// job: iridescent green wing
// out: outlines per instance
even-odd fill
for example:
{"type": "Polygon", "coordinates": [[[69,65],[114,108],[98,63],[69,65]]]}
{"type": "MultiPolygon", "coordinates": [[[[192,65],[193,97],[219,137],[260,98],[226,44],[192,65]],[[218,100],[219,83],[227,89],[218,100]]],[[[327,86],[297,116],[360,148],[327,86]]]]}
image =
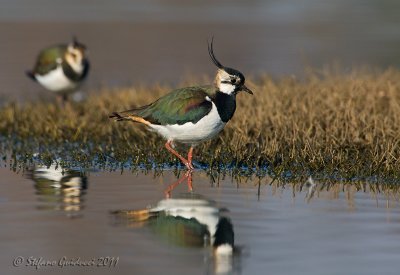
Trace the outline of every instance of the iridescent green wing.
{"type": "Polygon", "coordinates": [[[39,74],[42,75],[46,74],[52,70],[56,69],[57,67],[57,59],[63,59],[65,51],[66,51],[66,46],[64,46],[60,45],[60,46],[51,47],[43,50],[39,54],[35,65],[34,72],[39,74]]]}
{"type": "Polygon", "coordinates": [[[189,122],[196,123],[210,112],[212,108],[212,103],[210,99],[215,92],[213,88],[209,87],[199,87],[189,87],[176,90],[168,94],[149,105],[136,110],[135,114],[154,124],[165,125],[177,124],[181,125],[189,122]]]}
{"type": "Polygon", "coordinates": [[[207,226],[203,224],[200,224],[195,218],[188,219],[178,216],[169,216],[162,213],[157,217],[150,222],[150,226],[156,234],[169,243],[181,246],[188,247],[203,247],[206,240],[210,238],[207,226]]]}

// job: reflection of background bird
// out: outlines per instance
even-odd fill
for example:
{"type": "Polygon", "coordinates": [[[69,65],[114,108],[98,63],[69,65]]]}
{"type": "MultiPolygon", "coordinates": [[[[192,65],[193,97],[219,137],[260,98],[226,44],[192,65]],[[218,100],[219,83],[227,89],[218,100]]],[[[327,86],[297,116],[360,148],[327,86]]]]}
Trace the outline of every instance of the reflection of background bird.
{"type": "Polygon", "coordinates": [[[74,38],[72,42],[67,45],[58,45],[47,48],[41,51],[38,56],[34,67],[32,71],[27,71],[28,76],[39,83],[48,90],[57,93],[57,97],[59,101],[65,103],[68,98],[68,94],[76,90],[86,77],[89,70],[89,63],[85,53],[87,47],[79,42],[74,38]]]}
{"type": "Polygon", "coordinates": [[[312,198],[313,198],[317,188],[317,184],[316,184],[311,176],[310,176],[306,182],[305,185],[307,188],[307,192],[305,198],[306,201],[309,202],[310,202],[312,198]]]}
{"type": "Polygon", "coordinates": [[[174,198],[164,199],[158,202],[156,206],[151,208],[140,210],[120,210],[111,212],[121,219],[118,221],[125,222],[129,226],[146,225],[150,226],[156,234],[160,235],[164,239],[171,243],[183,246],[201,247],[211,245],[216,255],[232,255],[234,246],[234,233],[232,224],[229,218],[223,216],[220,209],[216,207],[215,202],[210,201],[199,195],[191,193],[187,193],[174,198]]]}
{"type": "Polygon", "coordinates": [[[39,207],[42,209],[62,210],[73,216],[83,209],[83,196],[87,189],[87,178],[78,171],[57,169],[55,165],[49,167],[41,166],[36,167],[30,172],[29,176],[35,183],[36,194],[39,195],[40,202],[45,202],[47,205],[39,207]]]}
{"type": "Polygon", "coordinates": [[[168,140],[165,146],[168,150],[182,161],[189,170],[193,170],[192,160],[193,146],[201,142],[212,138],[219,133],[233,116],[236,108],[236,95],[242,90],[252,95],[252,91],[245,86],[245,78],[242,73],[234,69],[223,66],[216,58],[213,51],[213,41],[209,46],[209,54],[213,62],[218,68],[214,85],[210,86],[199,86],[182,88],[171,92],[148,105],[119,113],[115,112],[109,117],[119,121],[128,120],[144,124],[168,140]],[[182,156],[172,148],[174,141],[191,145],[187,159],[182,156]]]}

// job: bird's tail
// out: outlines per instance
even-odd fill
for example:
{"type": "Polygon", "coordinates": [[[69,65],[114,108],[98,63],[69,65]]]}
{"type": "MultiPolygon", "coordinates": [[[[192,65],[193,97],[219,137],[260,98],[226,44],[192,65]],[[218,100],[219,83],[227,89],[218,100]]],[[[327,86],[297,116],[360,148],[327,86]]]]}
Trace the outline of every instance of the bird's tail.
{"type": "Polygon", "coordinates": [[[129,120],[128,117],[129,116],[121,115],[121,114],[117,112],[113,112],[109,117],[110,118],[115,119],[115,121],[129,120]]]}
{"type": "Polygon", "coordinates": [[[121,121],[128,120],[141,123],[149,126],[150,122],[141,117],[131,114],[125,114],[127,115],[121,113],[115,112],[114,112],[108,117],[116,120],[114,121],[121,121]]]}
{"type": "Polygon", "coordinates": [[[139,210],[120,210],[112,211],[111,214],[123,219],[130,220],[128,221],[140,222],[149,220],[152,217],[157,216],[157,214],[159,213],[150,211],[150,209],[143,209],[139,210]]]}
{"type": "Polygon", "coordinates": [[[26,73],[26,75],[30,78],[35,81],[37,81],[37,80],[33,72],[29,70],[28,70],[24,72],[26,73]]]}

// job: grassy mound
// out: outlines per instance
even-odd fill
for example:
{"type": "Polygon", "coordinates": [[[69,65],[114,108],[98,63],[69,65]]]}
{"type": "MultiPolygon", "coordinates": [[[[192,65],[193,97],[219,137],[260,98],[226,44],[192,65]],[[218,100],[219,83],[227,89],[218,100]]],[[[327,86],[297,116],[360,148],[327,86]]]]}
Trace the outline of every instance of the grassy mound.
{"type": "MultiPolygon", "coordinates": [[[[254,96],[240,94],[237,98],[238,106],[234,117],[218,137],[195,148],[195,159],[201,167],[218,171],[226,169],[248,171],[244,173],[261,173],[266,172],[276,175],[288,175],[321,174],[348,179],[373,176],[396,178],[400,175],[400,70],[389,69],[383,72],[355,71],[345,75],[330,73],[314,73],[301,81],[291,77],[274,80],[266,76],[249,82],[248,86],[254,91],[254,96]]],[[[57,161],[64,165],[77,165],[87,167],[97,166],[105,168],[174,166],[180,163],[163,149],[164,141],[155,134],[147,132],[144,126],[128,122],[114,122],[107,117],[110,113],[149,103],[172,89],[158,86],[153,88],[137,87],[92,93],[85,101],[60,110],[55,104],[42,102],[19,105],[10,103],[0,110],[0,129],[2,152],[6,152],[13,165],[35,161],[48,162],[57,161]]],[[[179,146],[177,150],[187,150],[179,146]]]]}

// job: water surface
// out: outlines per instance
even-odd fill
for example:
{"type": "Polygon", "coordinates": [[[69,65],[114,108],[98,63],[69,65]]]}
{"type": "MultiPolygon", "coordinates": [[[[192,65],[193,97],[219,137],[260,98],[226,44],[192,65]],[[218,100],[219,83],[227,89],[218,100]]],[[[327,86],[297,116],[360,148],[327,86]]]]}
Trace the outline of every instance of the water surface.
{"type": "MultiPolygon", "coordinates": [[[[196,172],[193,178],[194,192],[216,202],[216,206],[229,210],[226,214],[232,220],[238,252],[231,261],[231,272],[235,274],[352,274],[397,274],[399,269],[400,233],[399,206],[398,197],[395,193],[370,191],[368,184],[361,190],[357,191],[355,185],[325,185],[317,182],[314,188],[304,185],[301,192],[298,184],[266,184],[271,180],[263,180],[259,186],[257,180],[249,180],[238,184],[229,179],[222,180],[218,183],[212,183],[204,173],[196,172]]],[[[124,274],[213,274],[217,264],[209,247],[201,248],[179,246],[163,241],[146,226],[130,226],[116,225],[110,211],[122,209],[143,209],[165,198],[164,190],[177,179],[172,172],[165,172],[161,178],[143,174],[92,172],[85,176],[86,188],[76,179],[71,180],[78,184],[57,185],[51,188],[43,182],[39,187],[38,180],[29,173],[17,174],[2,167],[0,185],[0,212],[2,224],[0,232],[2,246],[0,264],[2,274],[31,274],[35,268],[31,266],[13,267],[12,262],[15,257],[22,256],[25,260],[31,256],[51,260],[58,260],[62,257],[88,259],[103,257],[119,257],[116,267],[40,267],[41,272],[48,274],[63,272],[67,274],[109,274],[117,272],[124,274]],[[73,188],[64,193],[65,188],[73,188]]],[[[187,184],[183,183],[170,193],[172,197],[188,191],[187,184]]]]}
{"type": "Polygon", "coordinates": [[[73,0],[67,1],[31,0],[2,0],[0,12],[0,34],[2,38],[0,45],[0,95],[4,101],[8,99],[34,99],[51,97],[49,93],[26,77],[24,72],[32,67],[38,51],[46,46],[68,42],[74,34],[88,46],[92,67],[84,91],[141,84],[168,83],[174,86],[191,76],[200,82],[203,76],[212,77],[215,69],[208,57],[206,42],[211,36],[215,36],[215,53],[224,65],[240,69],[247,76],[267,73],[275,76],[304,75],[304,67],[311,66],[318,69],[337,61],[341,63],[343,71],[349,71],[351,67],[366,65],[382,68],[400,65],[400,3],[395,0],[375,1],[371,0],[329,1],[304,0],[198,1],[135,1],[117,0],[112,2],[103,0],[94,2],[73,0]]]}

